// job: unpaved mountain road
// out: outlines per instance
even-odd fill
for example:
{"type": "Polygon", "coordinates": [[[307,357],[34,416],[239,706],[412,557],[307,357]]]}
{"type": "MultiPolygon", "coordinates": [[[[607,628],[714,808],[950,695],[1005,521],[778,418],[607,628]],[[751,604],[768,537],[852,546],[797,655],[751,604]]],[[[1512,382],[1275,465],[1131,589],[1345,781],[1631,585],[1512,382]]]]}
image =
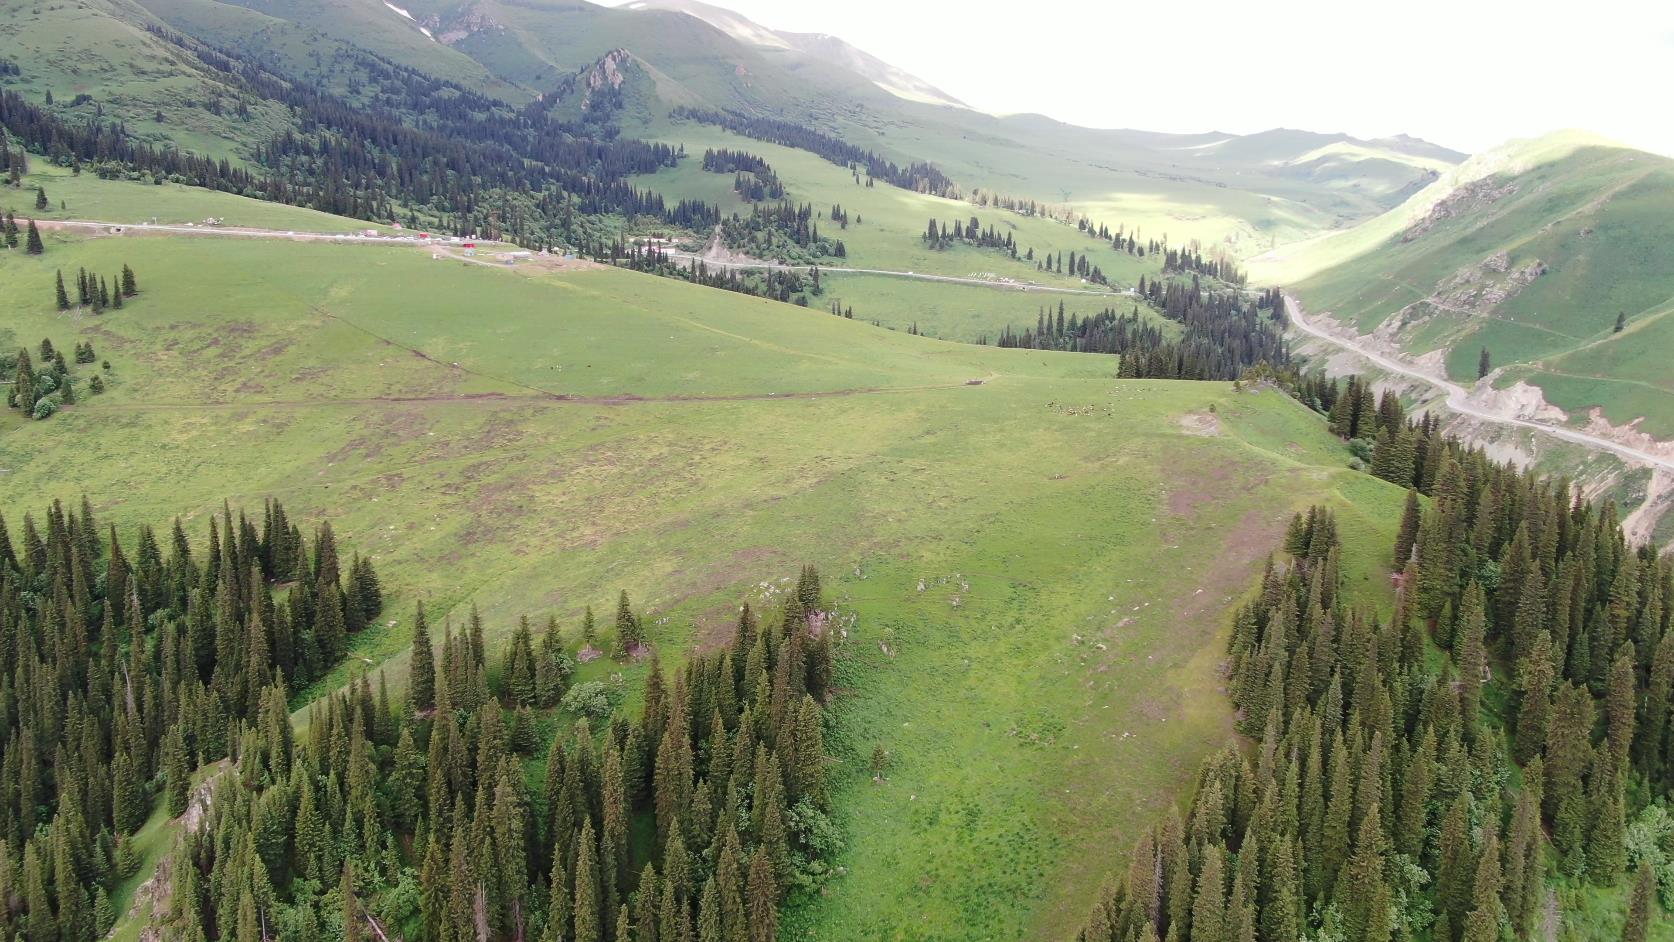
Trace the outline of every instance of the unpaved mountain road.
{"type": "Polygon", "coordinates": [[[758,260],[736,261],[715,258],[705,254],[691,253],[665,249],[662,253],[665,257],[679,261],[698,262],[714,268],[744,270],[761,270],[811,272],[817,267],[822,275],[843,274],[866,274],[991,288],[1001,290],[1107,297],[1135,296],[1135,292],[1128,290],[1097,290],[1056,287],[1032,283],[961,276],[948,276],[909,271],[785,264],[758,260]]]}
{"type": "Polygon", "coordinates": [[[393,244],[410,245],[449,244],[444,240],[421,239],[416,235],[391,235],[369,236],[354,232],[311,232],[247,227],[174,224],[125,223],[90,220],[56,220],[40,219],[36,224],[43,229],[66,229],[100,231],[110,235],[143,234],[150,233],[305,241],[357,242],[371,244],[393,244]]]}
{"type": "Polygon", "coordinates": [[[1524,419],[1483,408],[1469,403],[1469,392],[1460,385],[1428,373],[1348,339],[1329,332],[1310,321],[1294,297],[1285,294],[1286,312],[1291,324],[1304,333],[1354,354],[1389,372],[1425,383],[1444,392],[1446,406],[1455,413],[1478,420],[1533,430],[1570,443],[1614,454],[1627,461],[1665,471],[1674,471],[1674,460],[1570,428],[1524,419]]]}
{"type": "MultiPolygon", "coordinates": [[[[174,224],[122,223],[92,220],[37,220],[42,229],[70,229],[98,231],[111,235],[144,234],[148,233],[364,244],[408,245],[441,248],[458,247],[460,243],[445,239],[424,239],[414,235],[384,235],[370,236],[356,232],[331,233],[242,227],[174,224]]],[[[818,267],[822,275],[849,273],[875,275],[1014,291],[1102,297],[1125,297],[1136,295],[1132,290],[1097,290],[1068,288],[1013,281],[1001,281],[971,277],[939,275],[911,271],[788,265],[774,262],[721,260],[694,253],[665,250],[663,255],[679,261],[697,261],[715,268],[746,270],[769,270],[809,272],[818,267]]],[[[459,260],[495,267],[503,267],[491,261],[459,257],[459,260]]],[[[504,245],[488,240],[477,240],[485,245],[504,245]]]]}

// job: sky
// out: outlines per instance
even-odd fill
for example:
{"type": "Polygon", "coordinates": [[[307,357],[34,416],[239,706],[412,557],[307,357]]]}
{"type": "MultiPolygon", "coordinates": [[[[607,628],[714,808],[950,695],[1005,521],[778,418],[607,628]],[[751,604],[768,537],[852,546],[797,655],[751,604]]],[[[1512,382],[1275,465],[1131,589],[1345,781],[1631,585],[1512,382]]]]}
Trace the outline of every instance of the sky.
{"type": "Polygon", "coordinates": [[[981,110],[998,113],[1039,112],[1073,124],[1173,132],[1251,132],[1281,126],[1375,138],[1404,132],[1469,153],[1562,128],[1583,128],[1638,147],[1674,156],[1674,0],[1525,0],[1359,0],[1195,0],[1189,4],[1138,0],[1061,0],[1049,3],[865,0],[717,0],[769,28],[835,34],[981,110]]]}

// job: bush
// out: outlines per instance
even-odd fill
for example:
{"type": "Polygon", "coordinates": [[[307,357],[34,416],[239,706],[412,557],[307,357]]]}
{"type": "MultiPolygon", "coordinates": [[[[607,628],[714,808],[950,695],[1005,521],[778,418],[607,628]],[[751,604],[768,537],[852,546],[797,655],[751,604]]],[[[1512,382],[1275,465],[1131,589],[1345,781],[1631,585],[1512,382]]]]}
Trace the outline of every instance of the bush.
{"type": "Polygon", "coordinates": [[[33,410],[32,418],[36,420],[43,420],[49,418],[58,411],[58,404],[55,398],[47,397],[37,401],[33,410]]]}
{"type": "Polygon", "coordinates": [[[613,710],[615,701],[620,692],[615,686],[596,681],[589,681],[575,686],[566,693],[560,703],[563,708],[578,715],[594,719],[603,719],[609,716],[613,710]]]}
{"type": "Polygon", "coordinates": [[[89,379],[89,389],[92,394],[97,395],[102,393],[105,389],[105,384],[101,376],[95,375],[89,379]]]}

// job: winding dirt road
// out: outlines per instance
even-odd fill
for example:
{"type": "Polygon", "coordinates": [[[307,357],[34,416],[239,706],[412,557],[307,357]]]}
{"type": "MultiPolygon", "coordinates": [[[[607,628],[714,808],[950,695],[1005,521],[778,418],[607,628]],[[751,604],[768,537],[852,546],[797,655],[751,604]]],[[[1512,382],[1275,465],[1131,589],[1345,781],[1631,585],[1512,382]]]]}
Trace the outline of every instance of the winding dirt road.
{"type": "Polygon", "coordinates": [[[1294,297],[1285,294],[1286,312],[1291,324],[1302,332],[1352,353],[1386,371],[1430,385],[1444,393],[1446,406],[1456,413],[1474,419],[1533,430],[1560,440],[1613,454],[1629,462],[1666,471],[1674,471],[1674,459],[1666,458],[1607,439],[1569,428],[1498,413],[1470,403],[1468,390],[1457,384],[1365,347],[1350,339],[1336,335],[1310,321],[1294,297]]]}
{"type": "Polygon", "coordinates": [[[843,274],[865,274],[1024,292],[1051,293],[1103,297],[1135,296],[1136,292],[1129,290],[1100,290],[1065,288],[1011,280],[1002,281],[964,276],[947,276],[909,271],[805,265],[795,265],[752,259],[745,262],[716,257],[713,251],[719,237],[718,233],[710,243],[711,248],[702,253],[692,253],[669,249],[662,250],[665,257],[678,261],[698,262],[713,268],[736,270],[760,270],[810,272],[817,268],[822,275],[843,274]]]}

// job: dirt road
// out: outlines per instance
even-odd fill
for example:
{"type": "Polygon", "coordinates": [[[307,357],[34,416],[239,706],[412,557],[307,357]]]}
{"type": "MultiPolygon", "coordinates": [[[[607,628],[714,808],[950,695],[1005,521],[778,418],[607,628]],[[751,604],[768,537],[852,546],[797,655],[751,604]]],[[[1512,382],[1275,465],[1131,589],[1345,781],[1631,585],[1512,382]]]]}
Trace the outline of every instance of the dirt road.
{"type": "Polygon", "coordinates": [[[1666,458],[1607,439],[1569,428],[1499,413],[1470,403],[1468,390],[1457,384],[1365,347],[1355,341],[1329,332],[1310,321],[1295,298],[1285,295],[1286,311],[1292,325],[1302,332],[1350,352],[1386,371],[1424,383],[1444,392],[1446,407],[1456,413],[1474,419],[1533,430],[1563,441],[1610,453],[1631,463],[1674,472],[1674,459],[1666,458]]]}
{"type": "MultiPolygon", "coordinates": [[[[237,227],[165,224],[121,223],[91,220],[39,220],[37,224],[46,229],[72,229],[94,231],[115,235],[150,233],[348,243],[429,246],[441,248],[456,247],[460,244],[443,239],[422,239],[415,235],[367,235],[355,232],[329,233],[237,227]]],[[[1098,290],[1057,287],[1023,282],[941,275],[909,271],[839,267],[819,267],[822,275],[849,273],[875,275],[1015,291],[1103,297],[1135,296],[1132,290],[1098,290]]],[[[811,271],[815,266],[801,266],[762,261],[727,261],[692,253],[664,250],[667,257],[681,261],[698,261],[715,268],[749,270],[811,271]]],[[[497,267],[502,267],[484,259],[459,259],[497,267]]],[[[485,240],[476,240],[485,245],[501,245],[485,240]]]]}
{"type": "Polygon", "coordinates": [[[1056,287],[1024,282],[931,274],[909,271],[785,264],[758,260],[736,261],[716,258],[708,254],[689,253],[665,248],[663,256],[679,261],[702,263],[712,268],[740,270],[764,270],[810,272],[817,267],[822,276],[846,274],[865,274],[1016,291],[1107,297],[1133,296],[1135,292],[1128,290],[1097,290],[1056,287]]]}

